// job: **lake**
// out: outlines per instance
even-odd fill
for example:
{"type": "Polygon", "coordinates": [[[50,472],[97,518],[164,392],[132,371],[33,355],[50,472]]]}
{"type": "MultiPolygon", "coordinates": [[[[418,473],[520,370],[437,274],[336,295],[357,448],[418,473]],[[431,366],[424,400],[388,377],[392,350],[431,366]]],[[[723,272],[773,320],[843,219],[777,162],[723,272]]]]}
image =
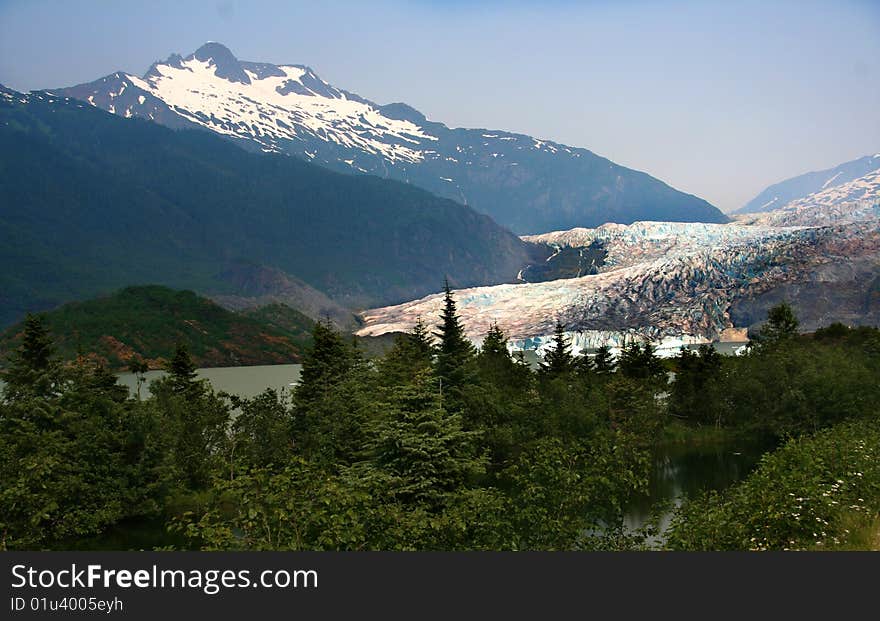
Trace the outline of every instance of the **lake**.
{"type": "MultiPolygon", "coordinates": [[[[299,379],[302,367],[299,363],[285,365],[271,365],[207,368],[196,370],[197,376],[210,382],[215,391],[223,391],[243,397],[253,397],[261,393],[267,388],[273,388],[279,391],[292,388],[299,379]]],[[[148,387],[150,382],[165,375],[165,371],[148,371],[144,376],[145,381],[140,391],[143,397],[149,396],[148,387]]],[[[137,377],[131,373],[118,374],[120,384],[128,386],[133,395],[137,393],[137,377]]]]}
{"type": "MultiPolygon", "coordinates": [[[[677,507],[685,497],[707,490],[722,490],[743,479],[755,468],[764,453],[774,448],[773,444],[766,440],[749,439],[693,446],[681,444],[663,446],[655,450],[647,494],[634,497],[628,504],[624,519],[626,529],[634,530],[644,526],[651,517],[653,507],[658,503],[670,502],[677,507]]],[[[668,526],[672,511],[665,511],[660,521],[661,528],[668,526]]]]}

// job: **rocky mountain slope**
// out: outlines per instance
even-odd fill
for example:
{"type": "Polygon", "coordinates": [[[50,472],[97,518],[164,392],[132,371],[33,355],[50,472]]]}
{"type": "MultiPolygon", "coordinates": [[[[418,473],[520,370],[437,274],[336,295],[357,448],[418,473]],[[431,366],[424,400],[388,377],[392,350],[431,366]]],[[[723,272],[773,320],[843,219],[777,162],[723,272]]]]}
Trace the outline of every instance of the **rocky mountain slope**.
{"type": "Polygon", "coordinates": [[[853,222],[880,217],[880,168],[861,177],[791,201],[778,209],[761,213],[737,215],[735,219],[743,224],[760,224],[776,226],[819,226],[835,222],[853,222]]]}
{"type": "Polygon", "coordinates": [[[608,222],[628,223],[639,220],[726,222],[726,217],[706,201],[679,191],[642,172],[631,170],[585,150],[506,131],[450,128],[401,103],[380,105],[324,82],[310,67],[240,61],[220,43],[208,43],[186,58],[176,54],[152,66],[143,77],[120,72],[75,87],[52,89],[55,94],[77,98],[120,116],[144,118],[174,128],[204,128],[236,140],[239,144],[257,150],[286,153],[341,171],[371,174],[406,182],[473,207],[519,233],[534,233],[577,226],[593,226],[608,222]]]}
{"type": "MultiPolygon", "coordinates": [[[[766,212],[784,208],[791,203],[807,200],[810,195],[823,194],[827,191],[835,190],[840,201],[854,201],[863,198],[860,191],[864,187],[857,181],[873,172],[875,177],[880,170],[880,153],[862,157],[826,170],[810,172],[791,178],[770,186],[734,213],[739,214],[766,212]]],[[[820,196],[819,201],[824,200],[820,196]]]]}

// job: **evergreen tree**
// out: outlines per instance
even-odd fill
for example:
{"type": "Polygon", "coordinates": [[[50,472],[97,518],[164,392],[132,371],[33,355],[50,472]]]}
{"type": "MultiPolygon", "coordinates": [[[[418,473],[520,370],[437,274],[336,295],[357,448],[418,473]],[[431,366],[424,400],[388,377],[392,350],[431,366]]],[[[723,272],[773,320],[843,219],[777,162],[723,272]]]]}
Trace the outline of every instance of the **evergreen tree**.
{"type": "Polygon", "coordinates": [[[570,350],[570,345],[565,335],[565,326],[559,321],[557,321],[554,332],[554,336],[552,346],[548,349],[540,368],[542,374],[552,378],[565,376],[573,371],[575,367],[575,359],[570,350]]]}
{"type": "Polygon", "coordinates": [[[101,362],[94,364],[88,375],[87,388],[95,394],[108,398],[116,402],[121,403],[125,401],[129,396],[129,392],[128,388],[120,384],[116,375],[101,362]]]}
{"type": "Polygon", "coordinates": [[[483,342],[477,357],[477,361],[481,376],[501,390],[509,391],[520,386],[527,381],[519,364],[508,348],[508,338],[496,322],[493,322],[483,342]]]}
{"type": "Polygon", "coordinates": [[[353,363],[353,351],[344,341],[342,337],[334,328],[328,319],[315,323],[312,332],[313,344],[304,357],[299,382],[295,390],[295,398],[298,405],[317,401],[343,379],[351,368],[353,363]]]}
{"type": "Polygon", "coordinates": [[[190,356],[186,345],[182,343],[178,343],[171,361],[167,366],[171,388],[175,393],[182,394],[197,391],[200,385],[196,378],[196,367],[190,356]]]}
{"type": "Polygon", "coordinates": [[[11,354],[8,368],[3,375],[6,386],[4,390],[5,398],[10,401],[29,396],[43,397],[49,396],[59,389],[62,378],[61,366],[55,355],[55,350],[51,337],[40,316],[28,314],[25,322],[21,345],[11,354]]]}
{"type": "Polygon", "coordinates": [[[293,422],[294,442],[299,445],[302,452],[314,460],[329,464],[350,463],[362,449],[366,423],[371,415],[375,399],[375,373],[354,344],[349,345],[327,320],[315,324],[313,331],[313,346],[305,355],[299,383],[294,391],[294,413],[293,422]]]}
{"type": "Polygon", "coordinates": [[[156,511],[163,449],[156,450],[144,421],[143,410],[127,399],[128,392],[104,366],[81,358],[60,377],[60,366],[54,358],[52,340],[38,321],[30,318],[27,339],[15,356],[14,381],[35,381],[35,386],[14,384],[15,393],[0,406],[0,549],[33,549],[55,546],[64,541],[98,534],[108,526],[123,519],[156,511]],[[55,376],[50,382],[46,375],[55,376]]]}
{"type": "Polygon", "coordinates": [[[414,327],[411,337],[412,344],[420,356],[428,360],[432,360],[435,353],[435,347],[433,343],[429,328],[423,321],[421,317],[418,317],[417,322],[414,327]]]}
{"type": "Polygon", "coordinates": [[[476,453],[477,433],[463,430],[461,415],[447,411],[439,402],[431,373],[421,373],[413,384],[396,388],[391,395],[391,401],[385,409],[389,414],[374,425],[369,451],[372,464],[384,476],[393,495],[403,503],[424,505],[430,510],[435,510],[442,506],[445,496],[465,486],[468,481],[485,470],[485,461],[476,453]]]}
{"type": "Polygon", "coordinates": [[[592,358],[592,366],[596,373],[601,374],[609,374],[615,371],[616,365],[614,358],[611,352],[611,349],[606,343],[598,348],[592,358]]]}
{"type": "Polygon", "coordinates": [[[446,405],[450,409],[461,408],[461,392],[465,385],[473,379],[473,365],[475,358],[475,349],[465,335],[447,279],[444,284],[444,308],[441,314],[441,323],[434,335],[439,342],[435,364],[435,373],[441,383],[440,388],[449,401],[446,405]]]}
{"type": "Polygon", "coordinates": [[[197,379],[196,368],[184,344],[177,344],[173,358],[167,366],[168,376],[151,383],[151,390],[156,397],[156,403],[163,418],[163,425],[170,438],[171,452],[178,484],[186,489],[195,490],[207,484],[213,468],[220,462],[230,416],[229,405],[223,396],[215,393],[206,380],[197,379]]]}
{"type": "Polygon", "coordinates": [[[650,379],[660,377],[664,372],[663,366],[656,354],[653,345],[647,342],[641,344],[633,340],[623,345],[618,362],[618,368],[624,376],[635,379],[650,379]]]}
{"type": "Polygon", "coordinates": [[[490,328],[482,344],[480,354],[488,358],[506,359],[510,359],[510,354],[508,348],[508,340],[505,334],[498,325],[496,320],[490,328]]]}
{"type": "Polygon", "coordinates": [[[715,387],[711,383],[717,379],[722,367],[721,355],[711,345],[702,344],[696,353],[682,346],[678,356],[674,359],[675,377],[671,387],[668,405],[670,414],[696,423],[709,422],[720,425],[719,413],[715,407],[716,395],[710,391],[715,387]]]}
{"type": "Polygon", "coordinates": [[[799,322],[792,307],[786,302],[783,302],[769,309],[767,322],[762,327],[759,334],[758,339],[759,346],[767,346],[781,343],[797,335],[798,332],[799,322]]]}
{"type": "Polygon", "coordinates": [[[383,385],[388,386],[404,384],[413,381],[416,375],[431,367],[434,354],[434,349],[427,326],[419,319],[412,332],[397,336],[394,345],[379,362],[380,380],[383,385]]]}

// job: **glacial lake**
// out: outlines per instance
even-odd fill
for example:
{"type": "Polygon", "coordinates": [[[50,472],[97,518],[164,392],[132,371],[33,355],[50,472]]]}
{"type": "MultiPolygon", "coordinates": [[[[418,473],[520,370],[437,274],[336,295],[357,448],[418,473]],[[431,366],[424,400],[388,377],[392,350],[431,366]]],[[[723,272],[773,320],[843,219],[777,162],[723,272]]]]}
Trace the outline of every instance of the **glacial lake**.
{"type": "MultiPolygon", "coordinates": [[[[302,367],[299,363],[285,365],[270,365],[227,367],[197,369],[196,373],[199,378],[208,380],[215,391],[223,391],[243,397],[254,397],[268,388],[273,388],[280,392],[283,389],[290,390],[299,379],[302,367]]],[[[165,371],[157,370],[144,373],[144,383],[141,389],[142,397],[149,397],[148,387],[150,382],[165,375],[165,371]]],[[[117,375],[121,384],[128,386],[134,396],[137,391],[137,379],[134,373],[124,373],[117,375]]]]}

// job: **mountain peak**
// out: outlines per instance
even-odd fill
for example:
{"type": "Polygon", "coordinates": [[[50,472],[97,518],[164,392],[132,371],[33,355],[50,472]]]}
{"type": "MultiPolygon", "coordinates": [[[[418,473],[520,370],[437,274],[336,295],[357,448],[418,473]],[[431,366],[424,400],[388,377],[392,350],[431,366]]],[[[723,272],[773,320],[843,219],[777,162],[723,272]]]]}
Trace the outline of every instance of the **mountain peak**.
{"type": "Polygon", "coordinates": [[[246,84],[250,84],[250,79],[242,67],[238,60],[228,48],[221,43],[210,41],[198,48],[188,59],[192,58],[204,62],[209,62],[215,66],[215,75],[233,82],[238,82],[246,84]]]}
{"type": "Polygon", "coordinates": [[[242,140],[250,149],[291,154],[334,169],[395,178],[465,204],[476,202],[491,216],[522,234],[600,224],[609,221],[625,223],[641,220],[656,220],[725,222],[728,218],[703,200],[679,192],[649,175],[621,167],[584,149],[491,129],[451,129],[439,122],[429,121],[412,106],[400,102],[382,106],[324,81],[310,66],[302,64],[278,64],[240,60],[222,43],[208,41],[185,59],[175,56],[157,64],[140,80],[105,79],[59,91],[121,116],[136,116],[174,127],[200,127],[242,140]]]}

